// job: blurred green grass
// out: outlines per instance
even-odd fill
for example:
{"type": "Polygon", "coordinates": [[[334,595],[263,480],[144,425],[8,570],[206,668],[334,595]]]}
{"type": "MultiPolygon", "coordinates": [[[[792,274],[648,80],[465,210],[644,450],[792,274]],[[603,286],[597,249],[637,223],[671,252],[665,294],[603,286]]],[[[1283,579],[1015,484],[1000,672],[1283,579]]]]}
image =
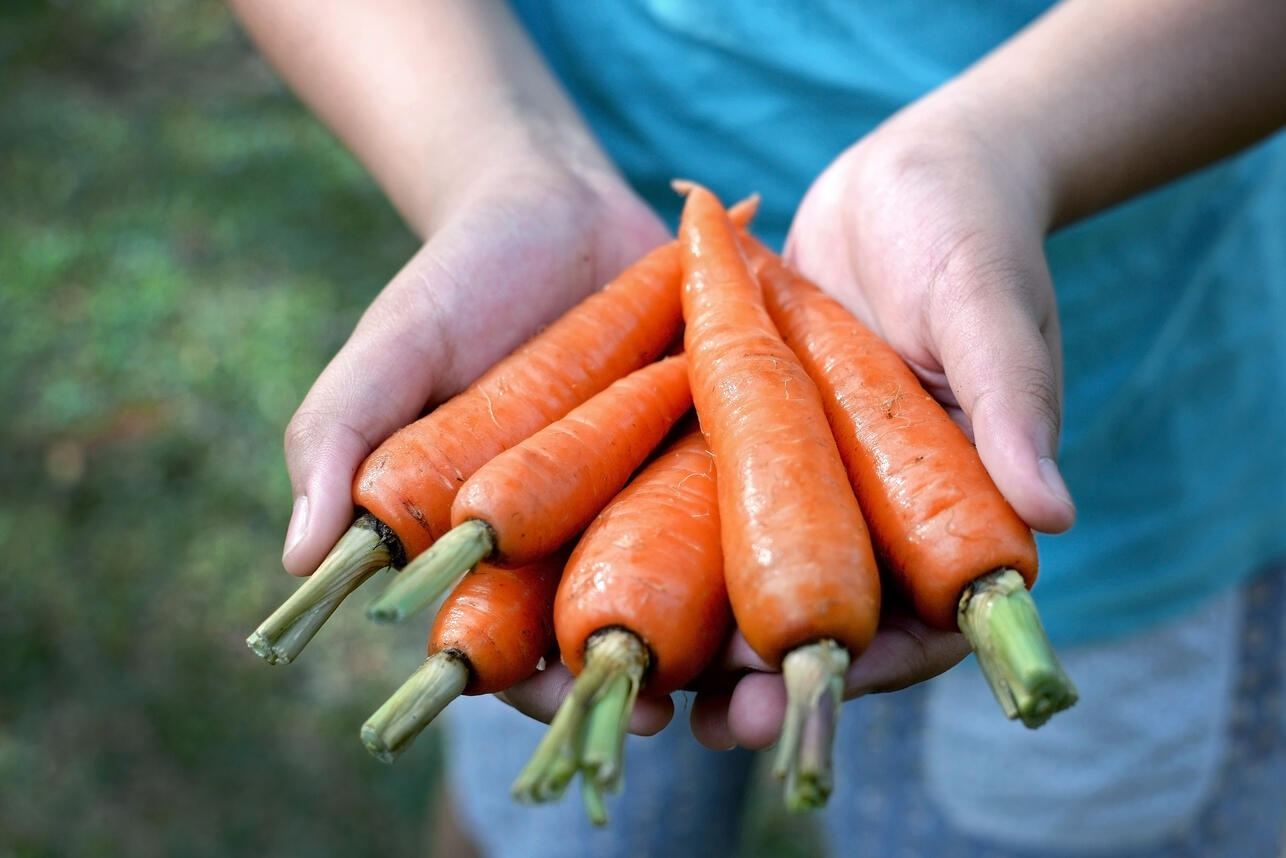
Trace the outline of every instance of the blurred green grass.
{"type": "MultiPolygon", "coordinates": [[[[346,337],[361,310],[417,245],[364,172],[298,104],[251,49],[220,2],[181,0],[165,4],[17,2],[0,7],[0,506],[0,856],[157,856],[423,854],[439,766],[439,735],[433,732],[392,768],[373,762],[357,740],[357,726],[421,657],[424,631],[371,628],[353,610],[339,612],[296,665],[269,669],[244,647],[245,634],[294,587],[277,559],[292,499],[281,454],[281,431],[312,380],[346,337]]],[[[751,853],[777,856],[808,848],[807,833],[761,806],[751,853]]]]}

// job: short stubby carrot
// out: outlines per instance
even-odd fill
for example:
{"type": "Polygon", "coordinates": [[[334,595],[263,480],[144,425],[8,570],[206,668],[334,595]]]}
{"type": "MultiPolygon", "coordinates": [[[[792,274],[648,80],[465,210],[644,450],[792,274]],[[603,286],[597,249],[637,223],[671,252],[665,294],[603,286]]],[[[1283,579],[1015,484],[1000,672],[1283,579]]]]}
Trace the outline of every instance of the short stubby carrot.
{"type": "Polygon", "coordinates": [[[627,375],[553,423],[490,460],[463,484],[451,508],[452,529],[427,551],[410,562],[386,593],[371,606],[370,615],[379,620],[400,621],[433,600],[463,572],[481,560],[504,565],[521,565],[552,552],[579,535],[599,511],[619,491],[691,405],[686,356],[680,355],[660,360],[627,375]]]}
{"type": "MultiPolygon", "coordinates": [[[[769,313],[821,392],[829,421],[883,565],[909,597],[920,619],[943,630],[972,632],[964,611],[971,602],[980,614],[979,590],[1009,569],[1012,579],[1001,588],[1013,593],[1035,583],[1039,561],[1032,532],[998,490],[966,434],[922,386],[913,371],[891,347],[844,308],[755,239],[743,235],[743,242],[761,283],[769,313]]],[[[1018,716],[1031,725],[1074,701],[1075,695],[1041,633],[1020,648],[1025,653],[1049,650],[1030,671],[1011,664],[997,696],[1018,698],[1009,717],[1018,716]],[[1034,685],[1045,690],[1033,698],[1023,690],[1034,685]]],[[[986,671],[987,653],[978,653],[986,671]]]]}
{"type": "Polygon", "coordinates": [[[718,467],[719,505],[727,587],[737,624],[750,646],[772,666],[782,665],[791,699],[779,754],[778,774],[788,777],[787,795],[792,804],[820,804],[829,793],[830,732],[825,726],[806,770],[796,770],[797,741],[804,719],[835,720],[848,659],[861,653],[873,638],[879,619],[880,581],[869,535],[825,416],[819,392],[770,321],[759,286],[741,250],[734,228],[719,202],[707,190],[689,187],[678,234],[684,270],[682,299],[694,405],[718,467]],[[816,689],[793,688],[792,677],[815,670],[791,664],[826,662],[816,671],[823,689],[813,701],[803,700],[816,689]]]}
{"type": "Polygon", "coordinates": [[[559,588],[555,605],[555,624],[562,661],[576,675],[584,663],[586,643],[600,630],[618,626],[636,633],[650,652],[646,686],[648,693],[667,694],[683,687],[705,668],[726,637],[731,619],[723,577],[714,461],[702,434],[695,430],[684,435],[638,474],[599,514],[576,545],[559,588]]]}
{"type": "Polygon", "coordinates": [[[605,822],[598,794],[620,788],[622,775],[621,748],[636,694],[666,695],[690,683],[712,660],[730,632],[731,616],[724,585],[714,461],[695,425],[657,456],[594,519],[572,551],[555,600],[554,623],[562,660],[578,678],[532,759],[513,785],[518,798],[540,801],[558,797],[577,770],[583,777],[588,814],[597,823],[605,822]]]}
{"type": "Polygon", "coordinates": [[[361,733],[364,744],[378,758],[391,762],[456,696],[499,692],[530,676],[554,647],[553,601],[566,558],[565,551],[523,567],[508,569],[482,564],[463,578],[443,604],[435,618],[429,638],[427,659],[364,724],[361,733]]]}

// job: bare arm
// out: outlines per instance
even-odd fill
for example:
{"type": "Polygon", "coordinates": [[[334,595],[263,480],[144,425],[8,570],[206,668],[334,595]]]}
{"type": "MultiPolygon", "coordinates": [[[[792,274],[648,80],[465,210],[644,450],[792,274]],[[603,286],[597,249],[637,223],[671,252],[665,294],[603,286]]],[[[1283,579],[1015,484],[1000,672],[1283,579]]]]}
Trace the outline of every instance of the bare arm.
{"type": "Polygon", "coordinates": [[[998,146],[1027,147],[1047,176],[1051,224],[1062,224],[1101,209],[1244,148],[1286,124],[1286,5],[1276,0],[1156,0],[1144,3],[1109,0],[1070,0],[1059,5],[921,105],[956,103],[960,109],[976,111],[975,122],[998,146]]]}
{"type": "Polygon", "coordinates": [[[524,159],[554,147],[586,170],[609,172],[613,170],[504,2],[497,0],[373,0],[361,4],[334,0],[230,0],[238,16],[254,40],[296,92],[368,168],[413,229],[423,237],[431,232],[435,216],[455,208],[469,178],[496,161],[524,159]]]}

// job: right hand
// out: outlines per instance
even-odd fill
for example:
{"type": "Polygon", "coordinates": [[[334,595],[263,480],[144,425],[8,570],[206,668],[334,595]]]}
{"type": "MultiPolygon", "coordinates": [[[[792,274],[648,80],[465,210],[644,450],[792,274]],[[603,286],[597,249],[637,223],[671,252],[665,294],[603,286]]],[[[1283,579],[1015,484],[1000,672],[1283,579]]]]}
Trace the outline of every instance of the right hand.
{"type": "Polygon", "coordinates": [[[531,154],[488,169],[447,196],[445,210],[437,212],[426,243],[369,305],[351,336],[315,382],[286,428],[285,454],[295,500],[283,557],[284,567],[294,575],[310,575],[354,518],[350,485],[361,462],[386,437],[463,388],[537,330],[669,236],[661,220],[613,173],[600,167],[587,168],[560,162],[545,154],[531,154]]]}

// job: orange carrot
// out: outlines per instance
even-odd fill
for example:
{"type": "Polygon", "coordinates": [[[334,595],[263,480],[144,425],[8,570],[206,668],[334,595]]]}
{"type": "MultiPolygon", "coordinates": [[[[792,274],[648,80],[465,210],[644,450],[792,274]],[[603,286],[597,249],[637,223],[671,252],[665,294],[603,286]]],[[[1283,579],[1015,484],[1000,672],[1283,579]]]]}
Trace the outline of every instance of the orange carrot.
{"type": "Polygon", "coordinates": [[[463,484],[451,508],[452,530],[426,552],[410,562],[392,586],[369,610],[374,619],[400,621],[437,597],[461,573],[483,559],[504,565],[520,565],[550,553],[577,536],[626,482],[691,405],[685,355],[664,359],[627,375],[547,427],[489,461],[463,484]]]}
{"type": "Polygon", "coordinates": [[[600,513],[576,545],[559,587],[555,604],[555,625],[562,660],[575,675],[581,673],[587,643],[597,631],[622,626],[641,637],[649,652],[647,691],[665,695],[688,684],[707,664],[725,638],[731,621],[723,577],[714,463],[701,432],[694,430],[680,438],[633,479],[600,513]]]}
{"type": "MultiPolygon", "coordinates": [[[[918,615],[929,624],[951,631],[968,624],[959,617],[986,575],[1012,569],[1022,577],[1015,586],[1030,588],[1037,576],[1037,552],[1032,532],[998,491],[967,436],[929,393],[897,353],[844,308],[755,239],[742,237],[764,291],[766,304],[783,337],[821,391],[829,421],[883,565],[910,598],[918,615]]],[[[1076,698],[1047,674],[1058,667],[1055,660],[1041,664],[1034,678],[1020,679],[1027,669],[1015,666],[1019,676],[1007,675],[1005,697],[1018,696],[1013,712],[1027,722],[1044,719],[1076,698]],[[1034,683],[1056,699],[1029,699],[1021,689],[1034,683]]]]}
{"type": "Polygon", "coordinates": [[[876,633],[881,589],[870,538],[827,423],[819,392],[776,331],[766,311],[760,287],[748,267],[732,225],[719,202],[705,189],[693,185],[687,192],[679,238],[684,269],[683,306],[694,404],[719,470],[718,494],[727,587],[737,624],[750,646],[771,665],[782,664],[790,699],[776,770],[788,779],[787,798],[794,805],[823,803],[830,790],[829,751],[849,657],[861,653],[876,633]],[[810,723],[808,744],[799,745],[805,721],[810,723]]]}
{"type": "MultiPolygon", "coordinates": [[[[620,377],[664,354],[680,333],[682,319],[677,288],[681,274],[676,243],[670,242],[652,251],[497,364],[465,390],[414,423],[395,433],[370,454],[356,474],[353,489],[354,504],[365,511],[313,575],[248,637],[247,645],[272,664],[292,661],[344,598],[381,568],[399,567],[419,554],[450,527],[450,506],[459,487],[482,463],[560,417],[620,377]]],[[[744,226],[757,210],[757,196],[734,206],[733,215],[744,226]]]]}
{"type": "Polygon", "coordinates": [[[499,692],[532,674],[554,645],[552,614],[554,597],[566,557],[565,551],[527,566],[509,569],[482,564],[463,579],[438,612],[429,637],[428,658],[364,724],[361,733],[364,744],[377,757],[390,763],[456,696],[499,692]]]}
{"type": "Polygon", "coordinates": [[[587,807],[594,822],[606,821],[595,798],[600,791],[618,788],[621,781],[621,745],[636,694],[665,695],[686,685],[708,665],[725,639],[732,620],[723,581],[714,463],[700,432],[694,428],[656,457],[601,511],[574,548],[555,600],[554,619],[562,660],[579,678],[512,791],[519,799],[544,800],[558,796],[578,769],[587,783],[587,807]]]}

